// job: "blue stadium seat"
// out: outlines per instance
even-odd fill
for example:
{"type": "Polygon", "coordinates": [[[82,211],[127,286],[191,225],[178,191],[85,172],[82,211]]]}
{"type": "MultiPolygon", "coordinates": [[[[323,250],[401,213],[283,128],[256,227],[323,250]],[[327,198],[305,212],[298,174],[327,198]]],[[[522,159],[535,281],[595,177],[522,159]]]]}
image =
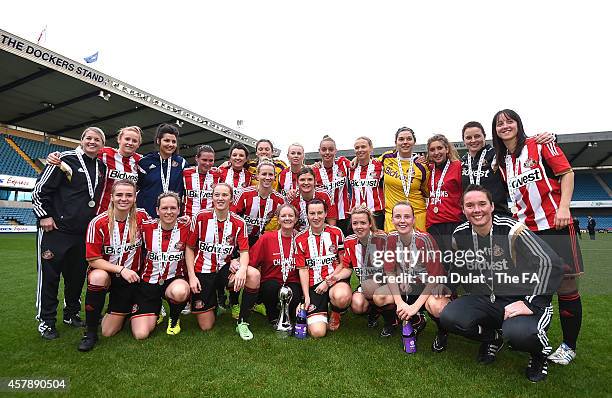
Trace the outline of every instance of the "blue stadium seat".
{"type": "Polygon", "coordinates": [[[18,223],[22,225],[36,225],[36,218],[31,208],[12,208],[2,207],[0,210],[0,225],[8,225],[12,224],[16,221],[18,223]]]}
{"type": "Polygon", "coordinates": [[[612,188],[612,173],[610,172],[606,172],[608,173],[598,173],[598,174],[606,183],[611,190],[612,188]]]}
{"type": "Polygon", "coordinates": [[[575,176],[574,190],[572,200],[577,201],[606,200],[612,199],[603,188],[591,173],[577,173],[575,176]]]}
{"type": "Polygon", "coordinates": [[[8,136],[13,139],[18,146],[29,156],[34,160],[41,158],[46,158],[49,153],[57,151],[61,152],[73,149],[67,147],[54,144],[46,144],[43,142],[15,136],[8,136]]]}
{"type": "Polygon", "coordinates": [[[2,158],[0,162],[0,174],[30,177],[37,177],[37,173],[5,140],[4,136],[0,136],[0,153],[2,154],[2,158]]]}

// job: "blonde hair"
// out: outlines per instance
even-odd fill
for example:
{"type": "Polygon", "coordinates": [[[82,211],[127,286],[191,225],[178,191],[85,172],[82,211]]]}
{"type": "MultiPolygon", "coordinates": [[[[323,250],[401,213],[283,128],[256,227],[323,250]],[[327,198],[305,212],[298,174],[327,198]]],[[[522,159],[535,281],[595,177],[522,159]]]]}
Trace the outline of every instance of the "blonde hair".
{"type": "Polygon", "coordinates": [[[302,144],[295,142],[297,143],[294,143],[290,144],[288,148],[288,153],[290,149],[290,148],[294,146],[297,147],[301,148],[304,153],[304,148],[302,144]]]}
{"type": "Polygon", "coordinates": [[[402,200],[395,203],[392,209],[392,216],[396,207],[401,206],[408,206],[411,210],[413,216],[414,218],[414,210],[409,202],[405,200],[402,200]]]}
{"type": "Polygon", "coordinates": [[[81,142],[84,138],[87,132],[91,131],[99,135],[102,139],[103,144],[105,144],[106,138],[104,133],[100,128],[96,127],[86,127],[84,131],[82,133],[80,138],[81,142]]]}
{"type": "Polygon", "coordinates": [[[352,221],[352,217],[357,214],[365,214],[367,217],[370,224],[370,230],[373,234],[374,233],[378,231],[374,217],[370,208],[365,204],[361,204],[356,206],[350,211],[351,222],[352,221]]]}
{"type": "Polygon", "coordinates": [[[359,140],[364,140],[368,143],[370,147],[374,147],[373,146],[372,140],[368,137],[364,136],[360,136],[355,139],[355,142],[359,140]]]}
{"type": "Polygon", "coordinates": [[[128,126],[120,129],[119,129],[117,137],[117,141],[118,141],[122,138],[121,137],[125,131],[132,131],[138,134],[139,138],[139,144],[142,143],[142,130],[137,126],[128,126]]]}
{"type": "MultiPolygon", "coordinates": [[[[280,219],[280,213],[282,209],[287,208],[288,208],[292,210],[296,218],[296,220],[295,225],[299,220],[299,213],[295,206],[289,203],[284,203],[277,207],[277,208],[275,212],[275,216],[280,219]]],[[[279,230],[281,227],[279,222],[279,224],[279,230]]]]}
{"type": "Polygon", "coordinates": [[[276,168],[274,164],[270,158],[264,157],[259,160],[257,167],[257,173],[259,173],[262,166],[269,166],[273,168],[275,176],[276,174],[276,168]]]}
{"type": "Polygon", "coordinates": [[[429,146],[432,142],[437,141],[441,141],[448,151],[447,157],[452,161],[459,160],[458,153],[456,149],[443,134],[436,134],[428,139],[427,144],[427,151],[426,158],[428,162],[433,162],[429,155],[429,146]]]}
{"type": "Polygon", "coordinates": [[[136,211],[137,209],[135,199],[136,201],[136,183],[130,180],[126,179],[122,179],[114,182],[112,186],[111,193],[111,200],[107,211],[108,217],[108,227],[110,236],[113,236],[115,219],[115,208],[114,203],[112,199],[112,195],[114,195],[117,187],[122,186],[129,186],[133,188],[134,192],[134,202],[129,210],[128,214],[129,220],[129,234],[130,238],[129,242],[134,243],[136,238],[138,234],[138,221],[136,215],[136,211]]]}

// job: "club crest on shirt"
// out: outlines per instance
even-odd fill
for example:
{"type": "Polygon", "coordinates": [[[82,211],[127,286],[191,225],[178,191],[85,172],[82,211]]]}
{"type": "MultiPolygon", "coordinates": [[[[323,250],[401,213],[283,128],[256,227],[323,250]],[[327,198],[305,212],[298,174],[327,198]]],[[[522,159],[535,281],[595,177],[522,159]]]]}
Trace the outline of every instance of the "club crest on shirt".
{"type": "Polygon", "coordinates": [[[155,164],[151,164],[149,167],[149,169],[153,169],[156,168],[155,164]]]}
{"type": "Polygon", "coordinates": [[[85,172],[82,167],[79,167],[77,170],[78,172],[85,173],[85,172]]]}
{"type": "Polygon", "coordinates": [[[529,158],[523,163],[523,167],[526,168],[531,168],[537,165],[537,162],[533,159],[529,158]]]}
{"type": "Polygon", "coordinates": [[[233,245],[234,243],[234,236],[228,236],[227,235],[226,240],[227,245],[233,245]]]}
{"type": "Polygon", "coordinates": [[[498,257],[500,257],[504,255],[504,251],[503,250],[499,245],[495,244],[493,246],[492,252],[493,256],[498,257]]]}
{"type": "Polygon", "coordinates": [[[42,258],[46,260],[50,260],[50,259],[54,258],[54,253],[52,251],[48,250],[45,250],[41,255],[42,258]]]}
{"type": "Polygon", "coordinates": [[[173,160],[171,164],[172,167],[178,167],[178,162],[175,160],[173,160]]]}
{"type": "Polygon", "coordinates": [[[132,307],[132,308],[131,312],[134,313],[136,313],[138,310],[138,304],[134,304],[132,307]]]}
{"type": "Polygon", "coordinates": [[[181,251],[183,251],[185,248],[185,243],[180,241],[175,244],[175,249],[181,251]]]}
{"type": "Polygon", "coordinates": [[[335,245],[331,244],[328,250],[328,252],[331,254],[335,254],[337,253],[337,249],[335,245]]]}
{"type": "Polygon", "coordinates": [[[204,305],[202,300],[196,300],[194,303],[194,308],[197,309],[202,309],[204,305]]]}

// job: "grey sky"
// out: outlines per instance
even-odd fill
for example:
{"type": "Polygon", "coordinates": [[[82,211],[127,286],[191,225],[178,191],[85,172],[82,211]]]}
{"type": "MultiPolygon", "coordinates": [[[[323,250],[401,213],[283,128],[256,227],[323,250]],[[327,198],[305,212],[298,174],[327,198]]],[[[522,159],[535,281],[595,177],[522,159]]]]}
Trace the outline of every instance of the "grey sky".
{"type": "Polygon", "coordinates": [[[37,1],[3,2],[2,28],[34,42],[45,24],[48,35],[42,45],[76,60],[100,50],[100,57],[94,68],[212,119],[235,128],[237,118],[246,121],[242,131],[256,138],[270,137],[284,153],[289,142],[302,142],[308,151],[316,150],[321,137],[326,133],[335,138],[340,148],[351,148],[355,137],[369,135],[377,146],[393,145],[393,132],[403,124],[413,128],[421,144],[433,133],[445,133],[453,140],[459,140],[461,125],[470,120],[482,121],[490,137],[491,118],[496,111],[507,106],[519,112],[529,133],[546,130],[561,133],[611,130],[609,118],[612,88],[609,22],[610,8],[606,2],[530,1],[498,2],[494,1],[380,2],[350,1],[272,1],[132,2],[128,1],[82,2],[42,2],[37,1]]]}

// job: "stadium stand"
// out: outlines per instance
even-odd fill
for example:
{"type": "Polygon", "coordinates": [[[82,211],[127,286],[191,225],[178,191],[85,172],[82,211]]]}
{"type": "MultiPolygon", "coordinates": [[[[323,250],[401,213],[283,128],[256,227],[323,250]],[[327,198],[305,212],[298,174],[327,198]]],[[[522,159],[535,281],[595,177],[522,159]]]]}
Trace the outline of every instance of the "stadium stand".
{"type": "Polygon", "coordinates": [[[57,151],[62,152],[71,149],[66,147],[54,144],[45,144],[44,142],[38,141],[16,136],[9,136],[31,159],[35,160],[41,158],[46,158],[49,153],[57,151]]]}
{"type": "Polygon", "coordinates": [[[26,225],[36,225],[36,218],[34,214],[32,209],[28,208],[20,208],[2,207],[0,210],[0,225],[13,225],[17,224],[26,225]]]}
{"type": "Polygon", "coordinates": [[[594,175],[590,173],[577,173],[575,176],[575,187],[573,194],[572,200],[577,201],[608,200],[612,199],[596,179],[594,175]]]}
{"type": "Polygon", "coordinates": [[[31,177],[35,178],[38,175],[34,169],[7,143],[4,136],[0,136],[0,152],[2,155],[2,160],[0,163],[0,174],[5,174],[9,175],[31,177]]]}
{"type": "MultiPolygon", "coordinates": [[[[605,230],[612,232],[612,216],[606,215],[595,215],[596,225],[596,231],[605,230]]],[[[588,218],[585,216],[578,216],[580,223],[580,227],[582,230],[586,230],[588,222],[588,218]]]]}
{"type": "Polygon", "coordinates": [[[612,172],[607,172],[609,173],[598,173],[598,174],[606,183],[611,190],[612,188],[612,172]]]}

